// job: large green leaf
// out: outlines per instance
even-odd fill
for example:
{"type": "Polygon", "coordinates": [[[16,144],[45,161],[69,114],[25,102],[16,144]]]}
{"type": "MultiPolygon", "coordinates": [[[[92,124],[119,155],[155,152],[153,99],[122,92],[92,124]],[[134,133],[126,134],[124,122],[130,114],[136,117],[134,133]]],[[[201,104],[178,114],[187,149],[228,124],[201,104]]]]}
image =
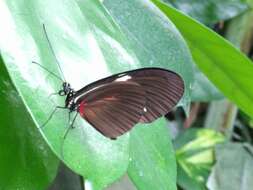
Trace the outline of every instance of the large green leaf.
{"type": "Polygon", "coordinates": [[[32,190],[44,190],[54,178],[56,174],[58,165],[58,161],[47,145],[34,125],[34,123],[30,117],[28,111],[23,103],[21,98],[17,92],[9,77],[1,57],[0,58],[0,127],[1,125],[0,134],[0,189],[5,190],[17,189],[32,190]]]}
{"type": "Polygon", "coordinates": [[[252,117],[253,117],[253,80],[252,76],[253,70],[253,64],[249,59],[227,41],[204,26],[173,8],[156,0],[152,0],[173,22],[181,32],[190,47],[195,62],[200,69],[223,93],[227,97],[237,104],[241,109],[252,117]]]}
{"type": "Polygon", "coordinates": [[[215,153],[216,153],[216,158],[217,162],[209,178],[208,183],[208,188],[211,190],[239,190],[237,189],[244,190],[251,190],[253,185],[252,177],[253,177],[252,165],[253,163],[253,148],[250,144],[234,143],[228,143],[222,144],[217,146],[215,153]]]}
{"type": "Polygon", "coordinates": [[[206,190],[206,182],[212,167],[214,163],[214,149],[216,144],[224,141],[224,137],[219,133],[213,130],[207,129],[189,129],[175,139],[174,145],[176,149],[176,157],[178,165],[178,175],[177,180],[179,185],[185,189],[190,190],[206,190]]]}
{"type": "MultiPolygon", "coordinates": [[[[179,55],[180,52],[176,51],[177,48],[175,43],[172,41],[171,36],[166,36],[171,32],[163,32],[164,26],[159,26],[156,17],[149,17],[148,13],[144,14],[140,13],[140,8],[133,6],[135,5],[134,1],[128,1],[123,4],[121,2],[117,2],[110,0],[105,0],[104,3],[109,10],[115,18],[115,20],[126,34],[139,59],[143,63],[151,61],[158,65],[162,61],[170,66],[170,68],[174,68],[175,57],[180,58],[184,56],[186,60],[188,59],[189,64],[182,67],[179,69],[175,68],[177,72],[181,72],[180,70],[187,72],[190,63],[193,63],[191,59],[186,57],[189,55],[179,55]],[[164,57],[161,57],[161,50],[168,53],[163,53],[164,57]],[[152,38],[153,34],[155,36],[159,36],[159,38],[152,38]],[[174,53],[171,57],[171,52],[176,52],[174,53]],[[142,19],[134,19],[138,17],[142,19]]],[[[214,100],[221,99],[223,96],[205,76],[195,68],[195,79],[190,85],[192,93],[191,98],[192,101],[209,101],[214,100]]],[[[190,74],[183,73],[183,76],[187,75],[186,81],[191,81],[190,74]]],[[[146,4],[142,3],[144,5],[146,4]]]]}
{"type": "Polygon", "coordinates": [[[140,190],[152,189],[167,190],[176,190],[176,175],[177,177],[176,168],[176,164],[175,155],[170,138],[169,130],[164,119],[161,119],[154,122],[153,126],[144,126],[136,127],[131,134],[130,147],[130,157],[131,161],[129,165],[128,172],[131,179],[138,188],[140,190]]]}
{"type": "Polygon", "coordinates": [[[187,46],[182,37],[171,22],[150,2],[143,0],[131,0],[127,1],[121,0],[105,0],[104,4],[114,18],[115,21],[126,35],[130,44],[142,66],[164,67],[175,71],[183,77],[185,84],[185,92],[184,97],[181,102],[181,104],[186,110],[189,105],[191,89],[193,82],[193,71],[192,67],[193,61],[187,46]]]}
{"type": "Polygon", "coordinates": [[[245,0],[221,0],[223,1],[217,0],[204,0],[206,1],[200,0],[163,0],[163,1],[171,4],[185,13],[194,18],[205,24],[209,25],[214,24],[219,21],[228,19],[233,17],[241,13],[246,10],[248,6],[245,0]]]}
{"type": "MultiPolygon", "coordinates": [[[[30,112],[34,122],[38,127],[47,120],[56,105],[64,105],[64,99],[57,96],[53,96],[49,99],[50,94],[58,91],[61,86],[61,82],[31,61],[36,61],[48,69],[59,75],[59,71],[42,29],[42,23],[46,25],[47,32],[57,57],[61,64],[65,77],[75,88],[79,88],[86,84],[110,74],[137,67],[134,60],[121,45],[117,40],[105,34],[113,45],[115,45],[114,51],[121,52],[121,57],[125,56],[126,58],[119,61],[106,64],[104,57],[98,44],[93,32],[90,28],[90,23],[83,15],[75,1],[70,1],[63,3],[60,1],[46,1],[1,1],[1,18],[1,30],[0,45],[4,60],[13,81],[26,107],[30,112]],[[109,66],[114,64],[114,70],[109,66]]],[[[92,183],[94,187],[100,188],[112,182],[125,173],[128,165],[128,135],[123,136],[116,141],[113,141],[102,136],[85,121],[79,118],[75,123],[75,129],[69,131],[65,139],[63,137],[68,127],[68,112],[65,110],[58,110],[58,111],[41,131],[47,142],[55,153],[72,169],[86,177],[86,181],[92,183]]],[[[89,1],[86,1],[86,6],[89,7],[89,1]]],[[[35,140],[37,137],[30,137],[35,140]]],[[[100,10],[102,15],[104,10],[100,10]]]]}
{"type": "MultiPolygon", "coordinates": [[[[156,66],[171,69],[179,72],[185,80],[186,93],[181,105],[186,105],[189,101],[189,90],[192,79],[191,66],[191,58],[188,50],[180,35],[166,18],[157,21],[153,20],[160,28],[157,34],[155,29],[146,37],[152,38],[157,35],[150,45],[132,47],[118,28],[98,1],[93,0],[81,1],[70,0],[63,3],[59,0],[52,1],[48,0],[24,0],[18,1],[12,0],[0,1],[0,11],[1,17],[0,22],[1,26],[0,31],[0,47],[3,58],[11,79],[17,89],[19,95],[30,115],[25,117],[31,119],[54,152],[59,157],[72,169],[85,177],[87,184],[95,189],[100,189],[114,181],[124,174],[127,168],[129,160],[128,145],[129,135],[127,134],[113,141],[104,137],[79,116],[75,123],[75,129],[69,131],[65,139],[63,137],[69,125],[68,120],[68,110],[58,110],[43,128],[39,128],[49,117],[56,105],[64,105],[64,98],[57,96],[50,96],[50,94],[58,91],[61,86],[61,81],[31,61],[36,61],[59,76],[61,75],[42,28],[44,23],[54,51],[63,71],[65,78],[76,89],[108,75],[136,68],[156,66]],[[138,57],[136,57],[130,49],[131,46],[138,57]],[[150,56],[144,61],[146,55],[150,56]]],[[[151,9],[144,9],[151,17],[153,13],[151,9]]],[[[36,140],[37,137],[30,137],[36,140]]],[[[129,27],[129,31],[134,29],[129,27]]]]}
{"type": "MultiPolygon", "coordinates": [[[[219,1],[220,3],[214,2],[218,0],[208,0],[204,1],[200,0],[176,0],[178,1],[172,0],[163,0],[163,1],[172,5],[192,17],[196,19],[205,24],[210,25],[221,20],[230,18],[244,11],[247,7],[245,3],[240,0],[231,2],[231,0],[219,1]],[[230,11],[232,7],[233,11],[230,11]],[[220,11],[221,8],[224,11],[220,11]]],[[[192,89],[192,101],[210,101],[220,99],[224,96],[220,93],[217,89],[207,78],[203,73],[198,70],[200,69],[195,68],[195,81],[192,89]]]]}
{"type": "MultiPolygon", "coordinates": [[[[222,1],[212,0],[208,0],[204,1],[200,0],[176,0],[178,1],[172,0],[164,0],[164,2],[168,2],[185,13],[189,15],[203,23],[207,25],[210,25],[222,20],[228,19],[237,15],[244,11],[247,7],[247,3],[243,0],[226,0],[222,1]]],[[[221,99],[223,96],[211,82],[196,68],[195,73],[195,81],[193,86],[192,101],[209,101],[214,100],[221,99]]]]}
{"type": "MultiPolygon", "coordinates": [[[[114,18],[115,21],[126,35],[130,42],[131,46],[140,62],[144,65],[148,64],[152,66],[166,67],[174,70],[182,75],[185,81],[186,87],[185,99],[183,99],[182,105],[186,108],[190,98],[190,91],[193,80],[192,71],[192,59],[185,44],[180,35],[175,29],[175,28],[153,4],[147,1],[132,0],[128,1],[120,0],[105,0],[104,4],[114,18]]],[[[161,121],[158,121],[150,126],[136,127],[135,131],[131,134],[130,149],[131,161],[129,166],[128,173],[132,180],[139,189],[176,189],[176,182],[175,178],[176,174],[175,161],[172,148],[170,145],[170,138],[169,134],[164,127],[165,124],[161,121]]]]}

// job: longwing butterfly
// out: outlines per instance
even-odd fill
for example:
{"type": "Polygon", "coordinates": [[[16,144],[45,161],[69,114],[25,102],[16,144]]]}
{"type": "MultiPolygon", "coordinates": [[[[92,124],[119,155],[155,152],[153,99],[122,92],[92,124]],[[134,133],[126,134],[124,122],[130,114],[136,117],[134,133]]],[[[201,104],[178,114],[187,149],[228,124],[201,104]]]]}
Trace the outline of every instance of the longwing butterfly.
{"type": "MultiPolygon", "coordinates": [[[[62,89],[57,93],[61,96],[66,96],[65,104],[64,108],[69,109],[70,113],[75,111],[79,113],[81,117],[90,123],[95,129],[108,138],[115,139],[119,136],[127,132],[138,123],[149,123],[166,114],[176,105],[181,98],[184,92],[184,83],[181,77],[174,72],[159,68],[143,68],[113,75],[90,84],[77,91],[71,88],[70,84],[66,82],[63,82],[62,89]]],[[[44,31],[50,47],[54,55],[54,52],[46,32],[44,24],[43,26],[44,31]]],[[[56,60],[62,74],[60,66],[56,57],[56,60]]],[[[58,76],[45,69],[58,78],[58,76]]]]}
{"type": "Polygon", "coordinates": [[[174,72],[158,68],[144,68],[142,69],[134,70],[114,75],[100,80],[96,82],[92,83],[77,91],[74,91],[71,87],[69,83],[63,83],[63,89],[58,93],[62,95],[66,95],[65,106],[71,112],[76,111],[96,129],[105,136],[114,139],[130,130],[137,122],[149,123],[166,114],[175,106],[182,96],[184,91],[184,84],[182,78],[174,72]]]}

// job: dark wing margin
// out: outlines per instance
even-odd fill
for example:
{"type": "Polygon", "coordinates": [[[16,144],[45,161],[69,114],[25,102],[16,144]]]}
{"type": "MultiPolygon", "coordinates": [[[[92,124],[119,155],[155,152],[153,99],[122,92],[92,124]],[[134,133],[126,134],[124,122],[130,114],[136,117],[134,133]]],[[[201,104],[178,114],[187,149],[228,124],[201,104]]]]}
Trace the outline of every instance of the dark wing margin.
{"type": "Polygon", "coordinates": [[[134,82],[130,81],[118,82],[113,82],[101,85],[89,91],[82,97],[82,101],[79,106],[78,110],[81,116],[85,119],[96,129],[105,136],[114,139],[130,130],[134,125],[138,123],[143,114],[144,108],[146,103],[146,99],[145,90],[138,84],[134,82]]]}

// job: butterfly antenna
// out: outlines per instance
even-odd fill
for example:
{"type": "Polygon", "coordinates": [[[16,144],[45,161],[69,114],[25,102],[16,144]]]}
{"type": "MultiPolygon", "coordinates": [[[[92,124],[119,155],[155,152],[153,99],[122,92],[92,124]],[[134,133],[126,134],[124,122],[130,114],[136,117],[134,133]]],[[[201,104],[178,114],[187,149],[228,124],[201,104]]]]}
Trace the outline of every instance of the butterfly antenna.
{"type": "Polygon", "coordinates": [[[63,82],[65,81],[63,80],[61,80],[63,79],[51,71],[49,70],[45,67],[38,63],[38,62],[33,61],[31,62],[39,66],[51,74],[55,77],[63,82]]]}
{"type": "Polygon", "coordinates": [[[43,25],[43,30],[45,34],[47,41],[52,52],[56,60],[56,62],[59,68],[61,73],[64,80],[65,81],[67,80],[65,78],[62,70],[59,62],[54,51],[48,36],[47,33],[46,28],[44,23],[43,25]]]}

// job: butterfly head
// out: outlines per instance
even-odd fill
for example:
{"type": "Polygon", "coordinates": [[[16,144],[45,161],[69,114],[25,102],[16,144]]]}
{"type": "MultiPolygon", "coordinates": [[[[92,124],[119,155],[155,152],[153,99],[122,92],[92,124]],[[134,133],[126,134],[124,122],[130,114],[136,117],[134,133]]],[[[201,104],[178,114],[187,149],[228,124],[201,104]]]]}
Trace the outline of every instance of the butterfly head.
{"type": "Polygon", "coordinates": [[[61,91],[60,89],[58,93],[60,96],[66,96],[74,91],[71,87],[69,83],[65,82],[63,82],[62,87],[61,91]]]}

